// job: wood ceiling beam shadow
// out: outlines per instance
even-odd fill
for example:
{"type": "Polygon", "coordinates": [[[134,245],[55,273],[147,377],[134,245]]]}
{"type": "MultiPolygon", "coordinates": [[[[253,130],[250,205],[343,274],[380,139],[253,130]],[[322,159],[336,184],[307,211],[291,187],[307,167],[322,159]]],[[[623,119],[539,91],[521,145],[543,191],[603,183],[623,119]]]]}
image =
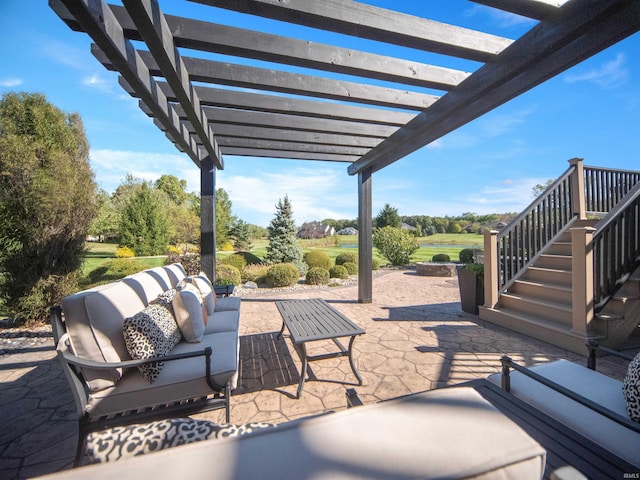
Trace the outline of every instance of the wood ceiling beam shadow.
{"type": "MultiPolygon", "coordinates": [[[[176,45],[180,47],[203,51],[321,70],[440,90],[448,90],[457,85],[468,76],[468,72],[340,47],[302,40],[188,18],[165,15],[176,45]]],[[[110,5],[129,39],[142,40],[133,22],[124,8],[116,5],[110,5]]]]}
{"type": "Polygon", "coordinates": [[[541,20],[548,19],[558,13],[559,9],[567,0],[471,0],[473,2],[512,13],[537,20],[541,20]]]}
{"type": "Polygon", "coordinates": [[[222,152],[226,155],[241,156],[264,158],[274,158],[296,160],[333,161],[331,162],[352,162],[358,159],[360,157],[356,156],[332,154],[296,152],[292,152],[273,150],[254,149],[230,147],[224,147],[222,152]]]}
{"type": "Polygon", "coordinates": [[[511,44],[512,40],[493,35],[438,22],[353,1],[337,0],[298,0],[294,2],[284,2],[280,0],[190,0],[195,2],[239,12],[349,35],[421,50],[483,62],[490,61],[511,44]]]}
{"type": "MultiPolygon", "coordinates": [[[[194,81],[297,95],[316,97],[347,102],[418,111],[422,111],[437,101],[438,96],[411,91],[354,82],[300,74],[295,73],[190,57],[181,57],[190,81],[194,81]]],[[[159,68],[154,54],[146,51],[138,51],[152,74],[156,76],[164,76],[163,69],[159,68]]]]}
{"type": "Polygon", "coordinates": [[[190,83],[187,69],[179,54],[168,26],[158,3],[152,0],[123,0],[124,5],[153,56],[157,65],[166,79],[194,127],[214,165],[219,169],[223,169],[224,163],[215,139],[208,126],[206,117],[203,113],[199,100],[190,83]]]}
{"type": "Polygon", "coordinates": [[[86,2],[80,2],[72,0],[49,0],[49,7],[63,19],[72,16],[80,29],[91,37],[95,43],[91,48],[95,56],[98,50],[101,56],[108,59],[110,64],[120,73],[125,80],[137,93],[142,102],[148,105],[154,116],[162,123],[164,127],[198,167],[202,159],[201,152],[182,136],[179,119],[170,108],[165,96],[149,73],[144,63],[131,44],[125,37],[119,24],[111,11],[102,0],[90,0],[86,2]]]}
{"type": "Polygon", "coordinates": [[[426,112],[422,113],[348,168],[349,174],[353,175],[365,169],[379,170],[475,119],[623,39],[640,30],[640,0],[574,0],[564,6],[558,16],[551,21],[540,23],[504,52],[497,61],[481,68],[455,90],[446,95],[426,112]]]}

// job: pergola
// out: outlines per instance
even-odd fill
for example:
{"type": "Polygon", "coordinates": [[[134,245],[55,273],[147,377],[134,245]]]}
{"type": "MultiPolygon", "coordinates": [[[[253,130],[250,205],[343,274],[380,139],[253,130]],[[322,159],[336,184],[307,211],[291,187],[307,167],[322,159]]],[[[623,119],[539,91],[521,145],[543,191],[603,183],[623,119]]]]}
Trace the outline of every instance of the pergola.
{"type": "Polygon", "coordinates": [[[85,32],[93,39],[92,53],[106,68],[119,72],[121,86],[140,101],[140,107],[179,149],[190,157],[201,170],[201,248],[203,269],[213,277],[215,261],[215,198],[216,170],[224,167],[224,155],[346,162],[348,174],[357,176],[359,236],[359,303],[372,302],[372,174],[640,30],[640,0],[471,0],[482,4],[537,20],[534,27],[514,40],[348,0],[191,0],[209,6],[342,34],[342,44],[333,45],[163,14],[158,0],[121,0],[124,6],[110,5],[101,0],[50,0],[50,6],[72,29],[85,32]],[[470,72],[349,48],[349,37],[357,37],[447,57],[469,60],[478,68],[470,72]],[[269,62],[268,68],[210,59],[212,53],[269,62]],[[314,70],[314,75],[283,69],[281,65],[314,70]],[[349,75],[349,80],[336,78],[336,74],[349,75]]]}

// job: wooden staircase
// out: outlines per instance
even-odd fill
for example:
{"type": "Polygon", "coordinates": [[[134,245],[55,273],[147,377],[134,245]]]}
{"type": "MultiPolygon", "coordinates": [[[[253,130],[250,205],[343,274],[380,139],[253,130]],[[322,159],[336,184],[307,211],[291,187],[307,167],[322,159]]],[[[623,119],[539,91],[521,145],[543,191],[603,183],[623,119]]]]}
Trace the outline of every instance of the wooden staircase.
{"type": "MultiPolygon", "coordinates": [[[[591,338],[610,348],[617,348],[638,329],[640,322],[640,268],[623,276],[624,282],[611,298],[607,297],[603,305],[594,305],[593,294],[589,305],[579,305],[575,312],[572,304],[576,298],[573,282],[579,288],[583,287],[589,275],[573,274],[574,261],[571,229],[587,230],[597,228],[598,220],[585,219],[584,211],[571,217],[567,215],[542,240],[536,230],[529,228],[540,218],[549,225],[549,211],[560,211],[558,206],[570,195],[553,194],[547,203],[542,202],[520,215],[518,220],[530,230],[517,226],[510,237],[493,232],[494,238],[489,235],[485,236],[485,273],[487,269],[487,248],[497,239],[499,245],[494,253],[490,253],[503,260],[490,277],[485,274],[485,284],[493,279],[499,289],[489,296],[485,290],[485,306],[480,306],[479,315],[482,319],[531,336],[585,356],[587,352],[585,345],[591,338]],[[526,255],[530,255],[531,261],[526,261],[526,255]],[[592,314],[582,314],[590,309],[592,314]]],[[[632,220],[636,223],[626,225],[626,231],[634,230],[635,239],[628,242],[637,244],[637,220],[632,220]]],[[[568,176],[566,180],[559,179],[555,188],[570,191],[560,183],[571,181],[568,176]]],[[[636,244],[633,254],[638,256],[636,244]]],[[[634,208],[638,211],[637,199],[634,208]]],[[[577,190],[574,183],[571,189],[577,190]]]]}

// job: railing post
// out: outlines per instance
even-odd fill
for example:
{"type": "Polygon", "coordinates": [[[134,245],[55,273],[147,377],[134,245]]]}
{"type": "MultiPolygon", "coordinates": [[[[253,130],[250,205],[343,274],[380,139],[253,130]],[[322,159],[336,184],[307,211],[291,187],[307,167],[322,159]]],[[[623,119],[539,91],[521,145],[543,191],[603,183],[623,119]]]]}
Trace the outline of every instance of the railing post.
{"type": "Polygon", "coordinates": [[[594,318],[594,265],[592,245],[593,236],[596,229],[591,227],[579,227],[570,229],[572,240],[572,331],[587,336],[588,331],[588,327],[594,318]]]}
{"type": "Polygon", "coordinates": [[[488,308],[494,308],[498,302],[499,263],[498,248],[498,241],[497,239],[498,231],[494,230],[489,230],[484,232],[484,297],[485,299],[484,306],[488,308]]]}
{"type": "Polygon", "coordinates": [[[584,175],[583,158],[573,158],[569,160],[569,164],[575,168],[571,175],[572,206],[573,214],[576,215],[578,219],[586,219],[585,190],[584,175]]]}

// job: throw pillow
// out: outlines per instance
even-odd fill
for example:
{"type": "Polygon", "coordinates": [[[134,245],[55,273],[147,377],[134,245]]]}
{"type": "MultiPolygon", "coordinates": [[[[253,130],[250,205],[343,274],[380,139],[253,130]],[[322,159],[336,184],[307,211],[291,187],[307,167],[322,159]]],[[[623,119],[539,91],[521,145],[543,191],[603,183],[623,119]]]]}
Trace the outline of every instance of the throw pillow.
{"type": "Polygon", "coordinates": [[[638,422],[640,422],[640,353],[629,364],[622,388],[626,401],[626,406],[627,412],[631,420],[638,422]]]}
{"type": "Polygon", "coordinates": [[[197,286],[201,293],[203,298],[203,302],[207,309],[208,315],[213,315],[215,310],[216,302],[216,296],[212,284],[204,272],[200,272],[199,275],[191,277],[191,281],[197,286]]]}
{"type": "Polygon", "coordinates": [[[205,320],[207,317],[205,308],[203,307],[201,294],[198,288],[193,284],[183,281],[178,286],[173,301],[173,307],[176,321],[181,332],[185,340],[192,343],[201,342],[205,331],[205,320]]]}
{"type": "Polygon", "coordinates": [[[171,313],[171,315],[175,317],[172,303],[176,292],[176,288],[172,288],[158,295],[158,297],[150,302],[150,304],[157,304],[167,308],[171,313]]]}
{"type": "Polygon", "coordinates": [[[112,428],[104,431],[90,433],[87,437],[87,455],[91,463],[100,463],[128,458],[172,447],[204,440],[210,440],[221,438],[242,436],[258,429],[277,427],[273,424],[256,422],[243,425],[225,424],[216,424],[209,421],[186,418],[175,418],[152,422],[147,424],[138,424],[112,428]]]}
{"type": "MultiPolygon", "coordinates": [[[[157,304],[151,304],[140,312],[131,317],[126,318],[123,323],[123,332],[126,348],[132,358],[138,360],[164,356],[170,353],[183,337],[171,313],[167,308],[157,304]]],[[[164,362],[157,362],[138,367],[143,377],[153,384],[163,368],[164,362]]]]}

